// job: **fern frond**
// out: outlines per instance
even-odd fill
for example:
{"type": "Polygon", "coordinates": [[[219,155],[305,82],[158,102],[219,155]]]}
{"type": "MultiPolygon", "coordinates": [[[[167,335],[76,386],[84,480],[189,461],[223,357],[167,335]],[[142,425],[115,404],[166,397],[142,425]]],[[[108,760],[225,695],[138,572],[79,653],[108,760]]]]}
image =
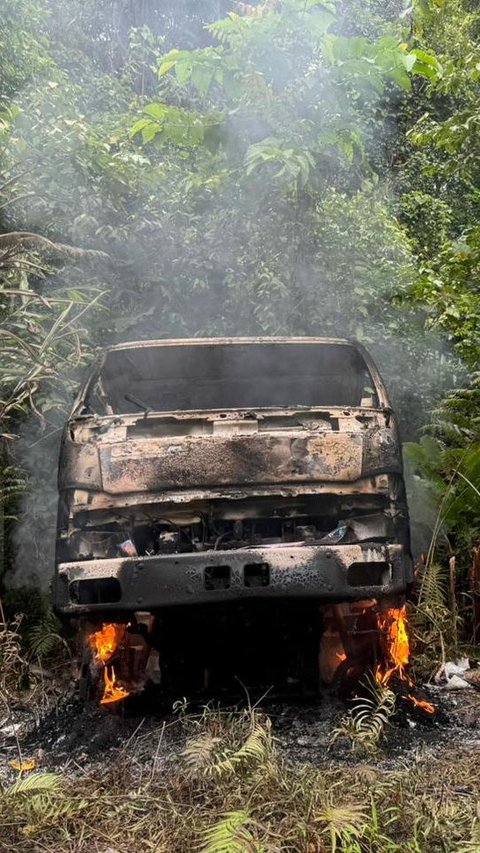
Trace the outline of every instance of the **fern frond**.
{"type": "Polygon", "coordinates": [[[17,821],[22,821],[24,825],[22,830],[25,835],[32,835],[41,832],[47,828],[51,829],[64,821],[72,818],[80,812],[86,809],[91,809],[91,804],[86,800],[74,799],[55,792],[33,795],[16,807],[14,811],[17,821]]]}
{"type": "Polygon", "coordinates": [[[266,761],[272,746],[270,728],[269,724],[263,725],[258,722],[254,722],[252,730],[240,748],[233,752],[223,754],[223,758],[215,763],[206,768],[207,775],[216,776],[221,776],[224,774],[235,773],[241,770],[250,769],[266,761]]]}
{"type": "Polygon", "coordinates": [[[387,687],[372,680],[368,680],[367,685],[370,695],[358,698],[354,700],[352,709],[342,719],[339,724],[332,732],[331,740],[332,744],[341,737],[350,741],[352,750],[361,748],[370,753],[376,752],[385,733],[385,729],[396,710],[396,698],[394,693],[387,687]]]}
{"type": "Polygon", "coordinates": [[[30,836],[61,824],[64,820],[68,820],[87,808],[91,808],[91,804],[87,800],[68,796],[65,792],[63,780],[59,775],[52,773],[36,773],[26,776],[19,776],[15,783],[0,794],[0,814],[8,814],[9,818],[22,827],[21,831],[25,835],[30,836]]]}
{"type": "Polygon", "coordinates": [[[213,827],[207,828],[203,833],[203,841],[200,849],[205,853],[262,853],[260,849],[248,827],[253,826],[253,822],[248,812],[243,809],[226,813],[213,827]]]}
{"type": "Polygon", "coordinates": [[[315,821],[327,824],[328,828],[333,831],[335,835],[340,836],[344,833],[356,836],[360,834],[363,823],[367,820],[367,816],[361,805],[353,803],[351,804],[335,804],[330,800],[322,806],[315,816],[315,821]]]}
{"type": "Polygon", "coordinates": [[[11,798],[23,795],[30,795],[45,792],[51,793],[60,789],[63,784],[62,779],[59,775],[52,773],[34,773],[27,776],[21,776],[8,788],[1,793],[1,798],[11,798]]]}
{"type": "Polygon", "coordinates": [[[448,589],[449,577],[448,566],[437,562],[429,562],[423,569],[420,580],[418,599],[418,608],[425,610],[429,610],[433,612],[438,612],[442,610],[446,607],[448,599],[448,589]]]}
{"type": "Polygon", "coordinates": [[[198,737],[188,740],[181,754],[182,759],[188,776],[194,776],[198,773],[205,771],[208,766],[212,764],[212,758],[222,739],[207,732],[198,737]]]}
{"type": "Polygon", "coordinates": [[[61,627],[59,621],[51,611],[45,614],[31,625],[26,628],[24,635],[25,646],[31,654],[37,656],[41,659],[47,657],[64,644],[59,632],[61,627]]]}

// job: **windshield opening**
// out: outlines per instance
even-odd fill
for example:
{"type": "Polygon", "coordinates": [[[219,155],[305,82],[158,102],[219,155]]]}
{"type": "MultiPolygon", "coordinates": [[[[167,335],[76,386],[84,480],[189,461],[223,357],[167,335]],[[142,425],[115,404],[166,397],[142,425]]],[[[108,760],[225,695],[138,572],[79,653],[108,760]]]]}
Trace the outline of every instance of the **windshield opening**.
{"type": "Polygon", "coordinates": [[[253,344],[157,345],[108,351],[102,368],[90,385],[85,402],[88,411],[100,414],[123,414],[150,411],[280,408],[305,407],[331,407],[376,406],[378,402],[373,381],[362,356],[353,346],[338,344],[294,343],[253,344]]]}

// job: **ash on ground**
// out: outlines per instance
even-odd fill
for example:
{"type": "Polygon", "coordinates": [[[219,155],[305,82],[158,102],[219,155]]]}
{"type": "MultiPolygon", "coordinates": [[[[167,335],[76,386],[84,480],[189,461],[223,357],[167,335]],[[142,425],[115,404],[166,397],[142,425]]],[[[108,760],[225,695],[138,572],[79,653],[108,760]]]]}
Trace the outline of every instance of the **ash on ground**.
{"type": "MultiPolygon", "coordinates": [[[[140,697],[105,707],[94,704],[84,705],[72,696],[63,699],[43,717],[35,719],[25,708],[12,710],[11,721],[0,730],[0,783],[7,784],[19,775],[10,762],[33,760],[36,769],[67,773],[72,776],[93,772],[125,754],[134,755],[140,769],[152,765],[158,772],[172,770],[191,731],[191,721],[202,714],[202,706],[183,706],[180,714],[161,706],[152,708],[152,700],[140,697]]],[[[425,691],[438,709],[432,718],[405,711],[402,707],[387,727],[384,742],[377,753],[368,756],[368,766],[384,770],[404,768],[418,759],[419,755],[433,754],[456,745],[463,747],[480,743],[480,692],[475,689],[448,692],[428,686],[425,691]]],[[[332,744],[332,732],[346,712],[345,701],[326,695],[314,704],[299,704],[292,700],[279,702],[263,698],[258,705],[271,719],[272,731],[280,754],[288,761],[323,766],[360,765],[365,763],[365,753],[353,752],[348,742],[341,739],[332,744]]],[[[255,696],[249,700],[255,704],[255,696]]]]}

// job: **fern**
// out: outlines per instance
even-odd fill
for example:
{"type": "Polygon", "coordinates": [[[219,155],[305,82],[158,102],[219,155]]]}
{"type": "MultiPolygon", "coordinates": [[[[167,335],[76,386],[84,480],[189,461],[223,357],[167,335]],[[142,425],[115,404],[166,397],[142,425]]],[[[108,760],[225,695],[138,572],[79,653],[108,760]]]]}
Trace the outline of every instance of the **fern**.
{"type": "Polygon", "coordinates": [[[61,626],[58,620],[55,616],[52,611],[48,611],[31,625],[27,626],[24,635],[24,639],[25,645],[30,654],[42,659],[50,656],[64,646],[64,642],[60,634],[61,626]]]}
{"type": "Polygon", "coordinates": [[[29,687],[34,687],[34,681],[29,671],[28,664],[22,653],[19,631],[23,616],[17,616],[10,624],[0,623],[0,701],[7,710],[11,701],[17,699],[20,693],[25,699],[25,692],[29,687]]]}
{"type": "Polygon", "coordinates": [[[203,841],[200,849],[205,853],[262,853],[262,849],[256,842],[249,828],[255,824],[246,810],[238,810],[226,813],[213,827],[207,828],[203,833],[203,841]]]}
{"type": "Polygon", "coordinates": [[[40,793],[50,793],[58,791],[63,785],[62,778],[56,774],[52,773],[34,773],[27,776],[21,776],[8,788],[3,791],[0,796],[2,800],[40,793]]]}
{"type": "Polygon", "coordinates": [[[231,12],[227,17],[214,22],[210,24],[206,27],[219,42],[223,44],[228,44],[234,41],[243,35],[245,29],[249,24],[248,20],[235,13],[231,12]]]}
{"type": "Polygon", "coordinates": [[[350,741],[352,750],[360,748],[369,753],[373,753],[377,751],[385,733],[385,728],[395,713],[396,707],[396,698],[394,693],[385,686],[369,679],[367,685],[370,696],[360,697],[354,700],[352,709],[342,719],[339,725],[332,731],[331,744],[340,738],[344,738],[350,741]]]}
{"type": "Polygon", "coordinates": [[[358,845],[353,846],[354,842],[363,834],[367,817],[361,806],[357,804],[339,804],[332,801],[332,795],[329,795],[328,800],[315,815],[315,821],[324,824],[323,832],[329,836],[331,853],[335,853],[339,846],[341,850],[360,850],[358,845]]]}
{"type": "Polygon", "coordinates": [[[405,448],[406,461],[416,478],[416,490],[425,489],[440,507],[439,516],[435,525],[431,551],[436,550],[438,537],[441,544],[445,538],[443,534],[439,539],[439,533],[450,535],[457,554],[462,554],[466,557],[480,535],[480,372],[474,375],[471,386],[465,389],[458,389],[450,394],[434,412],[435,422],[427,427],[429,435],[425,435],[418,444],[407,444],[405,448]]]}
{"type": "Polygon", "coordinates": [[[207,732],[198,737],[190,739],[187,743],[181,754],[186,771],[188,776],[194,776],[201,772],[205,771],[212,763],[212,757],[221,742],[221,738],[212,735],[207,732]]]}
{"type": "Polygon", "coordinates": [[[45,829],[57,825],[66,819],[72,818],[90,804],[85,800],[72,798],[65,795],[63,779],[59,775],[52,773],[36,773],[26,776],[21,775],[12,785],[0,794],[0,817],[2,812],[19,824],[23,824],[22,831],[25,835],[32,835],[45,829]]]}
{"type": "Polygon", "coordinates": [[[3,468],[0,473],[0,504],[4,510],[4,520],[11,519],[16,519],[16,516],[5,513],[5,509],[14,504],[20,495],[24,493],[27,487],[27,481],[22,472],[14,466],[9,465],[3,468]]]}
{"type": "Polygon", "coordinates": [[[439,613],[446,609],[448,598],[448,584],[449,580],[448,567],[438,562],[429,562],[423,569],[420,581],[418,597],[418,608],[435,613],[439,613]]]}
{"type": "Polygon", "coordinates": [[[219,777],[225,774],[232,774],[251,769],[266,761],[271,749],[271,735],[269,722],[264,726],[258,722],[254,722],[252,730],[240,748],[232,752],[224,752],[222,758],[218,761],[209,765],[205,769],[206,775],[219,777]]]}
{"type": "Polygon", "coordinates": [[[85,800],[71,798],[61,795],[43,794],[33,796],[24,803],[22,810],[16,810],[16,818],[24,823],[23,830],[24,835],[33,835],[60,824],[77,816],[79,812],[92,806],[85,800]]]}
{"type": "Polygon", "coordinates": [[[480,442],[480,371],[473,375],[470,388],[457,389],[446,397],[441,404],[433,413],[435,417],[435,423],[428,427],[429,432],[439,437],[446,446],[450,445],[467,447],[472,443],[480,442]]]}
{"type": "MultiPolygon", "coordinates": [[[[424,650],[423,659],[425,664],[432,656],[437,660],[440,653],[444,662],[446,653],[453,656],[457,655],[458,635],[458,625],[459,619],[449,600],[449,571],[447,566],[439,562],[428,562],[421,574],[418,602],[414,610],[412,623],[417,637],[420,641],[424,650]]],[[[417,656],[417,663],[421,659],[417,656]]]]}

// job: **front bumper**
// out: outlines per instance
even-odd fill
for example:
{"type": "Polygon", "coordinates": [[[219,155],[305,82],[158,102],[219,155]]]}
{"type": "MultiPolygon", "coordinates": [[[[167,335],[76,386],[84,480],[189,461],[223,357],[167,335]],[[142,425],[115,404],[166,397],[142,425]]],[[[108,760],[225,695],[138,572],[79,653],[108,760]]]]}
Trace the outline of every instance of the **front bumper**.
{"type": "Polygon", "coordinates": [[[383,597],[404,593],[412,580],[412,562],[400,544],[363,543],[333,547],[314,545],[260,548],[115,559],[100,559],[63,563],[57,566],[54,588],[54,607],[59,614],[120,613],[142,610],[156,610],[173,606],[197,605],[253,599],[314,599],[319,603],[383,597]]]}

